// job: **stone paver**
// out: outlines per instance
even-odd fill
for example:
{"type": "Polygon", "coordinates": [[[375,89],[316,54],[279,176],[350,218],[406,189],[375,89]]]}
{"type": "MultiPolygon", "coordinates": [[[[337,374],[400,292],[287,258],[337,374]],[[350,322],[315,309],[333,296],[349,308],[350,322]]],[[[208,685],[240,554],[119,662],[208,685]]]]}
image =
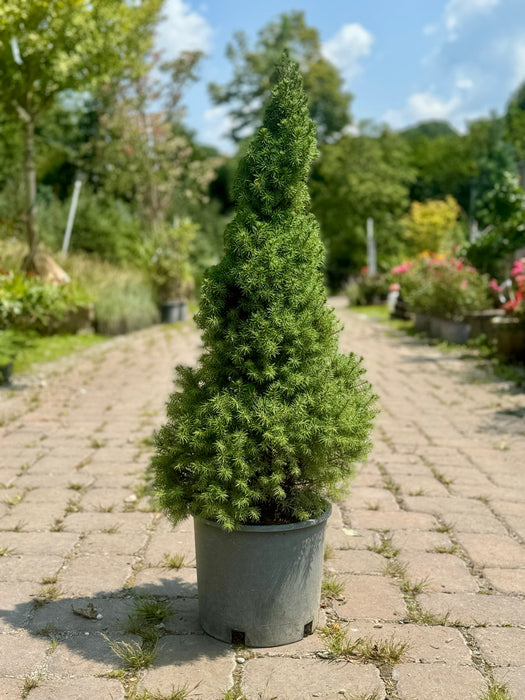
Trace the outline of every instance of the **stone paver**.
{"type": "Polygon", "coordinates": [[[525,629],[511,628],[492,628],[488,629],[477,629],[472,632],[477,641],[485,659],[491,664],[495,666],[523,666],[523,650],[525,647],[525,629]]]}
{"type": "Polygon", "coordinates": [[[478,700],[486,688],[486,684],[481,673],[471,666],[457,666],[437,664],[426,665],[414,664],[399,664],[393,671],[394,677],[398,685],[398,696],[403,700],[420,700],[427,698],[433,700],[478,700]]]}
{"type": "MultiPolygon", "coordinates": [[[[116,680],[92,677],[88,678],[78,678],[76,677],[72,679],[68,678],[57,680],[40,681],[38,686],[31,691],[31,700],[51,700],[53,697],[61,700],[83,700],[89,698],[100,700],[124,700],[125,696],[124,689],[121,683],[116,680]]],[[[18,696],[12,695],[13,698],[18,696]]]]}
{"type": "Polygon", "coordinates": [[[251,659],[246,665],[242,688],[248,700],[259,700],[263,688],[266,698],[276,697],[280,700],[292,700],[318,698],[325,700],[339,700],[348,693],[362,696],[376,692],[378,698],[384,698],[384,687],[376,668],[370,664],[364,665],[354,665],[343,662],[334,662],[328,664],[316,659],[267,658],[251,659]]]}
{"type": "Polygon", "coordinates": [[[175,528],[152,508],[142,486],[150,452],[147,439],[162,423],[175,365],[195,363],[201,342],[191,322],[169,329],[158,327],[116,339],[41,368],[36,376],[17,378],[16,392],[0,392],[0,594],[0,698],[21,699],[26,678],[37,678],[29,700],[124,699],[134,690],[167,695],[186,685],[196,699],[219,700],[227,689],[242,691],[248,700],[365,697],[395,700],[480,700],[491,672],[495,681],[507,684],[513,700],[525,700],[525,474],[523,467],[525,436],[519,416],[525,404],[524,395],[504,382],[492,382],[471,363],[414,338],[402,336],[345,308],[343,299],[333,300],[346,327],[341,337],[341,350],[361,353],[381,405],[370,459],[358,468],[350,495],[337,505],[328,524],[326,571],[344,586],[340,597],[324,601],[319,625],[344,630],[350,641],[365,640],[371,649],[407,645],[400,661],[384,665],[382,658],[335,661],[327,658],[325,637],[319,632],[286,647],[242,651],[207,637],[199,626],[192,522],[188,520],[175,528]],[[125,684],[110,674],[120,665],[107,640],[141,642],[126,629],[137,596],[158,598],[168,603],[173,613],[164,620],[156,658],[152,666],[127,675],[125,684]],[[184,557],[181,568],[169,568],[165,555],[184,557]],[[82,615],[95,609],[95,620],[82,615]]]}

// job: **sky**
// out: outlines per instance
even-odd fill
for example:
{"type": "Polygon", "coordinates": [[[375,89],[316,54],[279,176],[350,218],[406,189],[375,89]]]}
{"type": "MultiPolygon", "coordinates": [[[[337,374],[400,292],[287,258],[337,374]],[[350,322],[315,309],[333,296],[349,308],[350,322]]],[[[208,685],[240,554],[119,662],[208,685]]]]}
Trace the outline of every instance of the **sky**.
{"type": "Polygon", "coordinates": [[[354,123],[367,120],[399,129],[424,121],[437,119],[449,121],[458,131],[465,131],[468,121],[494,113],[502,113],[511,94],[525,79],[525,0],[359,0],[261,0],[255,3],[248,0],[165,0],[164,19],[158,28],[156,44],[170,58],[182,51],[200,49],[206,54],[199,71],[200,81],[187,91],[184,102],[187,108],[186,122],[201,142],[213,145],[226,154],[234,150],[226,135],[229,123],[226,106],[213,106],[207,90],[208,82],[223,84],[231,79],[232,67],[225,54],[227,45],[237,30],[245,31],[252,48],[261,28],[284,12],[303,10],[307,24],[318,29],[324,56],[335,64],[343,77],[345,86],[354,96],[351,108],[354,123]]]}

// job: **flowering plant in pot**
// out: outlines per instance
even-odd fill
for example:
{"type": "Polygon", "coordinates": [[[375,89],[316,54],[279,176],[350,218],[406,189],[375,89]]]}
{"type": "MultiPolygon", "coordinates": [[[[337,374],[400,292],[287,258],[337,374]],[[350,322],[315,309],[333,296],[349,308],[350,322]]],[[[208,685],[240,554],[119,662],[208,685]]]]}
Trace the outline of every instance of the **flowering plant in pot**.
{"type": "Polygon", "coordinates": [[[487,277],[476,271],[473,267],[466,265],[459,259],[428,255],[419,258],[411,264],[406,263],[392,270],[402,287],[403,293],[409,304],[412,311],[426,314],[430,316],[454,320],[463,320],[469,313],[492,307],[492,303],[487,277]]]}
{"type": "MultiPolygon", "coordinates": [[[[509,298],[503,305],[504,311],[510,316],[518,319],[520,323],[525,324],[525,257],[520,260],[515,260],[511,270],[511,284],[508,288],[509,298]]],[[[502,291],[500,287],[497,291],[502,291]]]]}
{"type": "Polygon", "coordinates": [[[495,279],[491,280],[490,285],[494,292],[498,294],[505,316],[493,320],[493,326],[495,333],[498,352],[501,355],[518,359],[525,359],[525,258],[514,261],[510,274],[510,278],[500,286],[495,279]]]}
{"type": "Polygon", "coordinates": [[[155,287],[163,321],[171,321],[184,320],[186,304],[194,291],[195,285],[189,257],[192,243],[196,235],[196,226],[190,219],[184,218],[174,222],[174,225],[162,224],[155,228],[145,245],[144,256],[150,277],[155,287]]]}
{"type": "Polygon", "coordinates": [[[353,462],[367,455],[376,399],[368,382],[364,381],[361,357],[338,354],[337,338],[340,327],[333,310],[327,307],[323,278],[324,252],[315,218],[310,214],[307,182],[310,166],[317,153],[314,124],[310,119],[298,68],[285,53],[277,68],[262,128],[256,133],[239,167],[236,180],[237,213],[225,231],[225,251],[222,260],[208,271],[202,286],[201,306],[195,320],[202,331],[204,350],[196,368],[178,367],[178,390],[172,394],[167,407],[168,421],[156,434],[155,483],[162,507],[174,523],[191,514],[195,519],[200,618],[205,631],[221,639],[262,646],[293,642],[315,628],[320,595],[324,525],[330,509],[329,503],[353,471],[353,462]]]}
{"type": "Polygon", "coordinates": [[[392,274],[399,282],[405,299],[411,311],[416,314],[416,327],[421,330],[429,330],[432,335],[457,343],[465,343],[468,339],[470,332],[468,316],[476,312],[492,308],[493,304],[490,291],[488,278],[458,258],[426,254],[411,262],[407,262],[391,270],[392,274]]]}

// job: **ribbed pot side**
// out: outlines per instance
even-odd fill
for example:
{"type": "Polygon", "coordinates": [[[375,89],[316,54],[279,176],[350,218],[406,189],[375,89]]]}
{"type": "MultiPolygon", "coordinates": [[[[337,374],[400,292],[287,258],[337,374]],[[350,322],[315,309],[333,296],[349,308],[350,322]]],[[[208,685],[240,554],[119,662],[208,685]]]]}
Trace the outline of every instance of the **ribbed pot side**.
{"type": "Polygon", "coordinates": [[[195,517],[195,536],[200,622],[205,632],[222,641],[256,647],[278,646],[295,642],[312,633],[317,625],[322,581],[326,522],[331,512],[330,508],[318,519],[286,525],[246,526],[232,532],[225,532],[215,523],[195,517]]]}

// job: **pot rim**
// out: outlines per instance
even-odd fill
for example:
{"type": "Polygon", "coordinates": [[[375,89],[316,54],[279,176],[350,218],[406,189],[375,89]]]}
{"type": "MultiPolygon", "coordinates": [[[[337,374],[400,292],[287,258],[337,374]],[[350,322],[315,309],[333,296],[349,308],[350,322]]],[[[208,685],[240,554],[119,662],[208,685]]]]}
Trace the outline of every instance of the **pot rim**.
{"type": "Polygon", "coordinates": [[[193,515],[195,521],[199,521],[201,524],[219,529],[227,534],[234,534],[242,532],[261,533],[265,532],[276,533],[302,529],[315,526],[326,522],[332,511],[332,505],[329,503],[327,509],[317,518],[293,523],[269,525],[241,525],[230,533],[226,532],[219,523],[198,517],[193,515]]]}

